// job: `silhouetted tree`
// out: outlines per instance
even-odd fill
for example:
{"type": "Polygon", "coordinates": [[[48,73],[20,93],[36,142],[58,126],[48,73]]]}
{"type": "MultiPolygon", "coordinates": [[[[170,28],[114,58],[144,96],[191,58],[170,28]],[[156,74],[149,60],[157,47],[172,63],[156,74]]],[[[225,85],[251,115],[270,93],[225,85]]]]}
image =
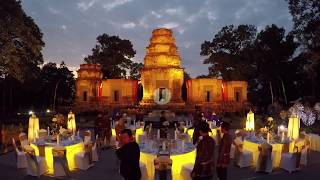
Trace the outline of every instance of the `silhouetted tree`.
{"type": "MultiPolygon", "coordinates": [[[[0,3],[0,81],[1,103],[1,115],[6,115],[11,113],[20,106],[24,102],[15,102],[20,95],[18,90],[24,86],[35,83],[34,79],[39,75],[40,68],[39,67],[43,62],[43,58],[41,52],[44,43],[42,40],[42,33],[31,17],[25,14],[25,13],[21,7],[21,2],[14,0],[1,0],[0,3]]],[[[29,90],[35,87],[28,87],[29,90]]]]}
{"type": "Polygon", "coordinates": [[[107,34],[103,34],[97,37],[97,42],[96,46],[92,50],[92,54],[88,56],[84,59],[85,62],[90,63],[100,64],[102,66],[102,70],[105,78],[125,78],[127,70],[131,68],[132,63],[132,59],[136,53],[131,42],[128,40],[124,40],[116,36],[110,36],[107,34]]]}
{"type": "Polygon", "coordinates": [[[289,5],[289,11],[293,18],[293,25],[294,23],[293,32],[301,46],[300,48],[301,54],[297,58],[303,65],[305,81],[311,82],[306,87],[311,88],[311,91],[304,95],[311,95],[320,99],[320,73],[319,69],[320,63],[320,1],[316,0],[287,0],[289,5]]]}

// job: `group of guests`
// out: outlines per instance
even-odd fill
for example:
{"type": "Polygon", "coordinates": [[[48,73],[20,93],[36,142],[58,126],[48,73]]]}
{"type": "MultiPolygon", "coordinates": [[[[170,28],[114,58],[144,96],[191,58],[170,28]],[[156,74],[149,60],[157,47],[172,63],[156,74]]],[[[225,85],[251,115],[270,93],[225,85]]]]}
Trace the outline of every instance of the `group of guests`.
{"type": "MultiPolygon", "coordinates": [[[[193,142],[196,147],[196,157],[194,167],[190,175],[193,180],[207,180],[212,179],[215,171],[219,180],[227,180],[227,170],[230,160],[230,150],[232,142],[232,138],[230,134],[229,135],[230,124],[224,121],[221,125],[221,130],[217,130],[217,142],[208,134],[211,130],[208,123],[201,118],[201,115],[197,114],[195,115],[199,117],[194,117],[193,126],[194,127],[193,142]],[[215,154],[215,148],[217,143],[219,144],[218,156],[216,161],[215,154]],[[213,170],[216,168],[216,171],[213,170]]],[[[119,147],[116,151],[116,154],[120,161],[120,173],[125,180],[137,180],[141,178],[141,173],[139,164],[140,156],[140,151],[139,146],[134,140],[132,132],[130,129],[125,129],[123,124],[123,129],[119,128],[118,131],[120,132],[118,137],[119,143],[119,147]]],[[[163,113],[159,121],[165,121],[163,113]]]]}
{"type": "Polygon", "coordinates": [[[193,180],[211,180],[215,172],[214,169],[216,166],[217,177],[221,180],[227,180],[227,170],[230,160],[230,150],[232,142],[232,138],[229,133],[230,124],[224,121],[221,126],[221,131],[217,129],[217,136],[218,142],[215,142],[213,138],[209,136],[210,129],[208,124],[204,121],[200,121],[196,126],[195,124],[194,135],[197,137],[193,137],[193,142],[196,146],[196,158],[193,170],[192,171],[191,176],[193,180]],[[218,155],[217,162],[215,162],[215,147],[216,143],[220,144],[219,145],[218,155]]]}

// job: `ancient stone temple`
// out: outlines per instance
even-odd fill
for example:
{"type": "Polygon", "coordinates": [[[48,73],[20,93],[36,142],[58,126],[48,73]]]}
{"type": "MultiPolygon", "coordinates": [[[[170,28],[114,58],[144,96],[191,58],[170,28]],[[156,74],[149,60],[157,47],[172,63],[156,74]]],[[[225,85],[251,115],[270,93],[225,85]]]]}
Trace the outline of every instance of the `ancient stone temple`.
{"type": "Polygon", "coordinates": [[[178,50],[175,44],[175,39],[171,30],[162,28],[153,30],[149,45],[146,49],[146,54],[144,60],[144,66],[141,72],[141,81],[143,88],[143,98],[139,105],[146,106],[152,106],[156,105],[169,106],[184,106],[184,102],[181,97],[181,88],[183,83],[184,77],[183,69],[181,66],[181,62],[178,50]]]}
{"type": "Polygon", "coordinates": [[[125,107],[134,105],[137,101],[137,87],[138,83],[136,80],[122,79],[102,79],[103,75],[100,66],[95,64],[81,64],[80,68],[77,72],[78,76],[76,82],[76,96],[74,110],[78,112],[85,111],[91,111],[100,110],[102,111],[111,107],[125,107]]]}
{"type": "Polygon", "coordinates": [[[78,72],[78,77],[76,81],[76,94],[75,111],[105,110],[115,107],[136,107],[148,109],[166,109],[193,110],[197,107],[204,111],[229,112],[243,111],[247,105],[247,82],[243,81],[225,81],[220,79],[210,78],[190,79],[186,81],[187,95],[187,102],[182,101],[182,85],[184,82],[184,70],[181,66],[181,61],[178,50],[175,44],[175,39],[170,29],[161,28],[153,30],[152,35],[150,39],[150,43],[146,49],[146,54],[144,60],[144,68],[140,71],[141,77],[141,83],[143,87],[143,99],[139,103],[137,100],[138,88],[138,81],[127,79],[103,79],[103,77],[100,65],[90,64],[81,64],[78,72]]]}

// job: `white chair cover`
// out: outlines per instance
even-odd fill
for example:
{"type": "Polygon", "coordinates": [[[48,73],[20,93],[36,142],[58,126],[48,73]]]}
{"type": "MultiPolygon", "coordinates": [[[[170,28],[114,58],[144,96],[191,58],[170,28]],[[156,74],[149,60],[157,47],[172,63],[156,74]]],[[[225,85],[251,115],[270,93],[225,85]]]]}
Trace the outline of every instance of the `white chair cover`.
{"type": "Polygon", "coordinates": [[[237,165],[241,168],[246,167],[248,167],[252,165],[252,162],[253,156],[252,152],[245,150],[243,150],[242,146],[244,145],[242,144],[236,144],[235,147],[236,147],[235,150],[234,160],[236,164],[237,165]]]}
{"type": "Polygon", "coordinates": [[[306,166],[307,164],[308,151],[308,147],[306,147],[302,149],[301,154],[300,164],[306,166]]]}
{"type": "Polygon", "coordinates": [[[192,180],[191,175],[192,169],[193,171],[194,164],[190,163],[189,163],[187,164],[186,164],[182,166],[180,174],[181,178],[181,179],[186,180],[192,180]]]}
{"type": "Polygon", "coordinates": [[[259,149],[259,156],[257,162],[256,171],[260,172],[264,172],[271,173],[273,168],[273,160],[272,149],[272,145],[271,145],[267,143],[263,143],[259,149]]]}
{"type": "Polygon", "coordinates": [[[141,180],[148,180],[148,176],[147,171],[146,164],[145,164],[142,162],[141,161],[139,165],[140,165],[141,176],[141,180]]]}
{"type": "Polygon", "coordinates": [[[22,147],[29,145],[29,143],[27,135],[24,133],[20,133],[19,136],[19,138],[21,146],[22,147]]]}
{"type": "Polygon", "coordinates": [[[18,169],[23,168],[27,168],[27,160],[26,153],[22,151],[21,151],[17,148],[16,143],[13,137],[12,139],[13,146],[14,148],[16,153],[17,167],[18,169]]]}
{"type": "Polygon", "coordinates": [[[96,162],[97,161],[99,160],[97,147],[98,135],[96,135],[96,140],[92,148],[92,161],[96,162]]]}
{"type": "Polygon", "coordinates": [[[63,148],[58,147],[54,147],[52,151],[53,155],[54,167],[54,177],[63,177],[68,176],[69,178],[69,172],[70,174],[68,163],[66,158],[65,149],[63,148]],[[61,154],[57,154],[60,153],[56,151],[62,151],[61,154]]]}
{"type": "Polygon", "coordinates": [[[92,131],[88,130],[86,132],[85,130],[84,143],[85,144],[90,144],[92,142],[91,137],[91,132],[92,131]]]}
{"type": "Polygon", "coordinates": [[[31,176],[35,176],[39,177],[40,176],[46,172],[48,171],[48,169],[46,161],[44,157],[37,156],[27,153],[26,152],[27,162],[27,174],[31,176]]]}
{"type": "MultiPolygon", "coordinates": [[[[80,153],[75,154],[75,164],[77,168],[82,170],[86,170],[94,165],[90,163],[90,153],[89,153],[85,151],[82,152],[78,152],[80,153]]],[[[82,145],[84,146],[84,144],[82,145]]],[[[86,148],[82,148],[84,149],[86,148]]]]}
{"type": "Polygon", "coordinates": [[[296,171],[300,170],[301,156],[301,150],[300,153],[297,147],[295,147],[295,152],[293,153],[283,153],[281,156],[280,168],[281,168],[289,172],[290,173],[294,171],[296,171]]]}

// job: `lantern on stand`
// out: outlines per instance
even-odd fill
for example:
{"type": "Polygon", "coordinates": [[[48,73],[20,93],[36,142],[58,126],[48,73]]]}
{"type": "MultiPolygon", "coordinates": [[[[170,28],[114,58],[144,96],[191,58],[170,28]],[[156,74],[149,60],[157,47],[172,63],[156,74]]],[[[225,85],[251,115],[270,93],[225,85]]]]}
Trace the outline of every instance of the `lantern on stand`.
{"type": "Polygon", "coordinates": [[[28,135],[28,140],[29,142],[34,141],[35,137],[36,139],[38,135],[37,136],[39,129],[39,120],[34,113],[32,113],[29,119],[28,135]]]}
{"type": "Polygon", "coordinates": [[[299,119],[296,115],[292,115],[289,119],[288,128],[288,134],[287,136],[292,139],[298,139],[299,137],[300,119],[299,121],[299,119]]]}
{"type": "Polygon", "coordinates": [[[71,110],[68,114],[67,128],[70,132],[75,133],[76,131],[76,127],[75,116],[71,110]]]}
{"type": "Polygon", "coordinates": [[[254,131],[254,113],[250,110],[248,114],[247,112],[247,117],[245,130],[248,131],[254,131]]]}

